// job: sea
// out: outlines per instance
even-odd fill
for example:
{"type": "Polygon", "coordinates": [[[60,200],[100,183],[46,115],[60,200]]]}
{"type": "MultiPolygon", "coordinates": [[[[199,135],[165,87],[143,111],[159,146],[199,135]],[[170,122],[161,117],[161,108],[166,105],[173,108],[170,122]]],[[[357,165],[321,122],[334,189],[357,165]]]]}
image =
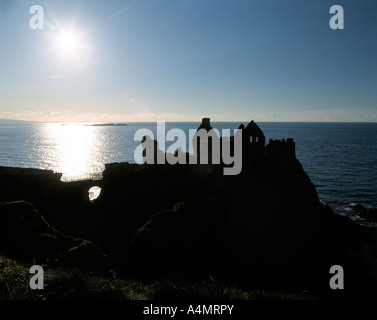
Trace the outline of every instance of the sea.
{"type": "MultiPolygon", "coordinates": [[[[377,207],[377,123],[322,123],[256,122],[266,136],[266,143],[271,139],[282,139],[293,138],[296,145],[296,156],[314,184],[322,202],[329,205],[336,213],[349,216],[359,223],[370,225],[358,218],[348,206],[356,204],[362,204],[367,207],[377,207]]],[[[134,151],[140,144],[140,139],[135,139],[135,134],[141,130],[152,133],[157,138],[157,122],[138,123],[129,123],[125,126],[103,125],[96,125],[85,123],[57,123],[0,125],[0,166],[47,169],[62,173],[64,181],[76,180],[99,176],[104,169],[106,163],[140,161],[134,151]]],[[[186,150],[192,152],[188,138],[190,130],[196,130],[201,122],[168,122],[158,124],[168,132],[172,129],[181,129],[187,136],[186,150]]],[[[228,128],[232,136],[241,123],[247,126],[247,122],[211,122],[212,127],[218,130],[220,134],[228,135],[228,128]]],[[[166,149],[174,142],[166,142],[166,149]]]]}

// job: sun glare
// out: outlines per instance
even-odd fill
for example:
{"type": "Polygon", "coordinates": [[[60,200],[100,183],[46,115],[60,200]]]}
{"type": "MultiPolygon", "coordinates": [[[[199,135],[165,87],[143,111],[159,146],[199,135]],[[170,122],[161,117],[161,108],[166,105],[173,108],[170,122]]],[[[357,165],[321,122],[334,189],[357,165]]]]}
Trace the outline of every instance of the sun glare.
{"type": "Polygon", "coordinates": [[[85,67],[90,59],[90,47],[86,44],[85,34],[77,31],[74,28],[66,29],[60,27],[56,29],[56,33],[52,36],[54,45],[52,54],[57,57],[61,64],[72,66],[85,67]]]}
{"type": "Polygon", "coordinates": [[[77,124],[64,125],[58,124],[51,124],[45,127],[46,133],[54,142],[54,150],[51,161],[57,165],[57,171],[68,177],[73,177],[87,174],[95,172],[100,172],[103,170],[102,165],[97,159],[96,154],[101,145],[97,138],[97,131],[95,127],[85,126],[77,124]]]}
{"type": "Polygon", "coordinates": [[[62,32],[57,38],[57,49],[61,51],[61,53],[65,55],[70,54],[76,55],[77,54],[80,47],[79,36],[76,34],[70,33],[66,33],[62,32]]]}

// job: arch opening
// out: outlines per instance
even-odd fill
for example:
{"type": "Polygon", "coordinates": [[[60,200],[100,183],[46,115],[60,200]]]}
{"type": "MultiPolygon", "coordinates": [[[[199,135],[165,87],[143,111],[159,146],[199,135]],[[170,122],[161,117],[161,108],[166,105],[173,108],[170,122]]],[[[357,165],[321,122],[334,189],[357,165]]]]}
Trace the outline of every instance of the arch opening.
{"type": "Polygon", "coordinates": [[[97,186],[94,186],[90,188],[88,192],[89,200],[92,201],[96,200],[100,195],[102,190],[101,189],[101,188],[97,186]]]}

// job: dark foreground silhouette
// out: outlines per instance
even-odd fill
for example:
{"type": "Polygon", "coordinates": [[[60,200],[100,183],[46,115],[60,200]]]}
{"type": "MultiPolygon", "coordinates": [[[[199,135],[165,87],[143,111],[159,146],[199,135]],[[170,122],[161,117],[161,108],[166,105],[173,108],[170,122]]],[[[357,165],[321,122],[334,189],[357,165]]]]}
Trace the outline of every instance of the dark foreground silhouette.
{"type": "MultiPolygon", "coordinates": [[[[248,286],[278,289],[314,290],[325,293],[332,292],[329,286],[331,265],[343,266],[345,277],[345,290],[337,291],[356,297],[376,297],[375,291],[377,274],[375,229],[359,226],[348,218],[334,214],[330,207],[321,203],[314,186],[295,155],[294,139],[272,140],[266,145],[264,134],[253,120],[246,128],[242,126],[242,171],[239,175],[223,176],[223,164],[213,165],[178,164],[174,165],[115,163],[106,165],[101,181],[60,182],[61,174],[43,170],[0,167],[0,255],[28,262],[106,274],[111,270],[125,277],[131,276],[146,279],[174,278],[179,279],[203,279],[209,276],[248,286]],[[102,188],[101,196],[92,202],[88,197],[88,190],[94,185],[102,188]]],[[[200,128],[211,130],[209,119],[204,119],[200,128]]]]}

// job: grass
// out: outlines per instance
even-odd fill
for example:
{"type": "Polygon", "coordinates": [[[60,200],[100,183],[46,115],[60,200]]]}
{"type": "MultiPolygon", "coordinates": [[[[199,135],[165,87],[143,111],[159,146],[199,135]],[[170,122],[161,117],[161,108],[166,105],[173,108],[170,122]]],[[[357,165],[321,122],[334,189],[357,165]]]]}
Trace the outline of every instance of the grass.
{"type": "Polygon", "coordinates": [[[30,277],[33,276],[29,274],[29,269],[13,260],[4,258],[0,256],[0,300],[39,300],[44,298],[40,292],[36,290],[32,290],[29,285],[30,277]]]}
{"type": "Polygon", "coordinates": [[[142,281],[135,279],[122,279],[115,276],[101,276],[82,273],[78,270],[65,270],[45,268],[44,282],[45,286],[43,290],[30,290],[29,282],[32,275],[29,272],[29,266],[19,264],[15,261],[0,256],[0,300],[126,300],[250,300],[313,300],[319,298],[312,294],[301,292],[270,291],[255,289],[243,289],[236,286],[221,283],[209,277],[207,281],[193,282],[167,279],[151,281],[142,281]]]}

